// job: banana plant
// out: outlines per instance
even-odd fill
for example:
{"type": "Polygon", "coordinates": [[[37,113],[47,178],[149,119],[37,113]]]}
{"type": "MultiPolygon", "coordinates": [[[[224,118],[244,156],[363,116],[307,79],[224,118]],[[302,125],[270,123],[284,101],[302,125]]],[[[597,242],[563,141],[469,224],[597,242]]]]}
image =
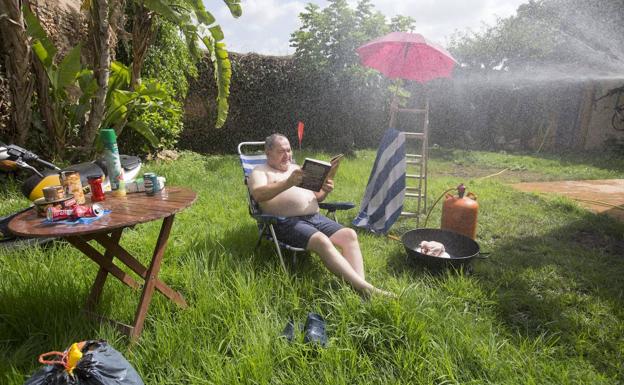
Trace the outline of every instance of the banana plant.
{"type": "MultiPolygon", "coordinates": [[[[56,65],[57,50],[49,39],[36,16],[25,6],[23,11],[28,24],[28,32],[32,39],[32,49],[44,68],[49,86],[48,92],[53,117],[52,122],[47,122],[51,128],[50,134],[55,140],[55,153],[60,156],[70,135],[79,136],[85,128],[86,118],[91,108],[91,101],[99,88],[92,70],[83,66],[80,61],[81,45],[75,47],[56,65]]],[[[114,127],[119,135],[126,125],[135,130],[153,145],[157,145],[159,140],[143,122],[127,120],[132,116],[131,112],[138,109],[157,109],[168,112],[174,107],[167,102],[166,93],[157,81],[149,79],[130,91],[130,70],[120,62],[112,62],[105,101],[105,108],[102,127],[114,127]]],[[[96,143],[86,143],[88,148],[96,143]]]]}
{"type": "Polygon", "coordinates": [[[27,32],[31,39],[32,49],[44,69],[47,79],[48,89],[42,92],[47,92],[46,98],[39,98],[48,101],[48,105],[40,107],[50,109],[50,114],[44,114],[49,135],[53,141],[55,154],[61,155],[65,146],[69,130],[74,124],[67,119],[70,100],[68,90],[73,87],[82,67],[80,61],[81,45],[74,47],[61,61],[58,65],[54,62],[57,55],[57,49],[52,43],[43,29],[38,19],[32,12],[28,6],[24,5],[22,10],[27,26],[27,32]]]}
{"type": "Polygon", "coordinates": [[[103,127],[114,127],[118,136],[124,128],[124,124],[138,132],[154,146],[158,144],[159,140],[145,123],[139,120],[127,120],[133,115],[132,112],[136,110],[158,109],[164,112],[171,112],[173,106],[165,102],[167,96],[160,83],[154,80],[149,79],[135,87],[134,90],[129,90],[130,86],[130,69],[126,66],[119,62],[113,62],[111,66],[111,74],[109,82],[109,91],[106,98],[106,108],[103,123],[103,127]]]}
{"type": "MultiPolygon", "coordinates": [[[[151,22],[147,22],[155,14],[177,25],[184,36],[190,52],[199,57],[198,43],[202,42],[206,47],[214,67],[215,79],[218,91],[217,96],[217,117],[215,125],[218,129],[223,126],[227,117],[229,106],[228,102],[231,73],[231,65],[227,51],[223,42],[224,36],[222,29],[216,22],[215,18],[204,6],[202,0],[135,0],[138,18],[135,18],[133,34],[133,48],[136,60],[141,62],[133,62],[133,78],[137,78],[144,57],[146,36],[150,36],[151,22]]],[[[223,0],[233,17],[238,18],[242,13],[241,0],[223,0]]],[[[133,79],[133,85],[137,83],[133,79]]]]}

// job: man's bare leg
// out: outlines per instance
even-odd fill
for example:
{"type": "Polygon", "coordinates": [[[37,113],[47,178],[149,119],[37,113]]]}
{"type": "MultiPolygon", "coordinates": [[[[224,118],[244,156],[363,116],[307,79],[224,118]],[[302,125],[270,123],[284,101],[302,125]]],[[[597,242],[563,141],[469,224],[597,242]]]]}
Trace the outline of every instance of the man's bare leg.
{"type": "Polygon", "coordinates": [[[315,232],[308,242],[307,249],[313,251],[319,255],[322,261],[329,270],[336,275],[344,279],[358,291],[366,295],[376,293],[395,296],[391,293],[386,292],[375,287],[369,283],[357,273],[346,259],[341,255],[327,236],[320,232],[315,232]]]}
{"type": "Polygon", "coordinates": [[[363,263],[363,259],[356,232],[350,228],[342,228],[336,232],[329,238],[331,242],[340,248],[344,257],[359,276],[363,279],[365,279],[365,275],[363,263]]]}

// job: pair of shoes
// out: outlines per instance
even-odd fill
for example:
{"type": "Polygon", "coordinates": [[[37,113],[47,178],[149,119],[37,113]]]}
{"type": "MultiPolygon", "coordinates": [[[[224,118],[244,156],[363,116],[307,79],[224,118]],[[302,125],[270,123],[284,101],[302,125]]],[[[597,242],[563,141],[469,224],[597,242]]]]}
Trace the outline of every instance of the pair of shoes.
{"type": "Polygon", "coordinates": [[[318,344],[322,347],[327,347],[327,337],[325,327],[325,322],[323,318],[319,314],[313,313],[309,313],[304,327],[304,343],[318,344]]]}
{"type": "Polygon", "coordinates": [[[285,338],[288,342],[293,342],[294,338],[295,328],[294,323],[292,319],[289,319],[280,336],[285,338]]]}
{"type": "MultiPolygon", "coordinates": [[[[303,329],[304,337],[303,341],[307,344],[317,344],[323,347],[327,347],[327,337],[325,329],[325,321],[321,315],[314,313],[309,313],[308,315],[303,329]]],[[[293,320],[289,319],[280,336],[284,338],[289,342],[293,342],[295,339],[295,324],[293,320]]]]}

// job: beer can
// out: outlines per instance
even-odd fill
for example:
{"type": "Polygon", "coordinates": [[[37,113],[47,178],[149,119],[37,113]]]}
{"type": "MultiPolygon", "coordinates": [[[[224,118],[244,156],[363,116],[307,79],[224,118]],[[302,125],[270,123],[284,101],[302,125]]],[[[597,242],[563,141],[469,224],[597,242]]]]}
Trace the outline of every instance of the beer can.
{"type": "Polygon", "coordinates": [[[158,183],[157,176],[154,172],[150,172],[148,173],[144,173],[143,178],[144,183],[145,191],[147,195],[154,195],[156,191],[157,193],[158,183]]]}
{"type": "Polygon", "coordinates": [[[103,207],[99,204],[94,204],[89,206],[81,205],[76,205],[73,209],[72,217],[78,218],[87,217],[99,217],[103,215],[104,211],[103,207]]]}
{"type": "Polygon", "coordinates": [[[65,209],[54,207],[50,207],[47,209],[46,218],[50,221],[57,221],[67,219],[72,217],[74,210],[75,209],[65,209]]]}
{"type": "Polygon", "coordinates": [[[58,221],[66,219],[75,219],[85,217],[99,217],[103,215],[104,209],[100,204],[94,204],[90,206],[80,205],[76,205],[69,209],[63,209],[55,207],[50,207],[47,209],[46,218],[51,221],[58,221]]]}

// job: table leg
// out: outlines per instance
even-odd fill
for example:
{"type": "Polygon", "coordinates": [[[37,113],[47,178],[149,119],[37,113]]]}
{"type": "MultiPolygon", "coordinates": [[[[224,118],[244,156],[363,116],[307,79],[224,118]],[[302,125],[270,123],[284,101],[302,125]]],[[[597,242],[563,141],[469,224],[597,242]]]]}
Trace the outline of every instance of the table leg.
{"type": "MultiPolygon", "coordinates": [[[[108,275],[108,271],[104,268],[100,267],[94,282],[91,289],[89,296],[86,303],[86,310],[93,310],[99,301],[101,294],[103,288],[108,275]]],[[[118,244],[122,234],[123,229],[117,229],[112,232],[111,237],[112,242],[118,244]]],[[[113,250],[107,247],[103,258],[111,264],[115,255],[113,250]]]]}
{"type": "Polygon", "coordinates": [[[98,251],[78,236],[73,236],[64,238],[71,244],[90,258],[100,266],[124,283],[126,285],[136,289],[140,288],[140,284],[118,267],[112,263],[112,260],[108,260],[98,251]]]}
{"type": "Polygon", "coordinates": [[[161,263],[172,226],[175,214],[164,218],[156,244],[152,259],[146,273],[145,282],[140,301],[135,314],[133,329],[130,336],[131,340],[136,340],[141,333],[143,328],[146,315],[154,292],[161,263]]]}
{"type": "MultiPolygon", "coordinates": [[[[144,279],[147,279],[147,268],[144,266],[137,260],[126,250],[117,243],[111,237],[106,234],[101,234],[93,238],[98,242],[98,243],[108,250],[112,250],[116,258],[122,262],[133,271],[144,279]]],[[[183,308],[188,306],[183,296],[177,291],[168,286],[160,279],[156,278],[155,288],[168,298],[183,308]]]]}

